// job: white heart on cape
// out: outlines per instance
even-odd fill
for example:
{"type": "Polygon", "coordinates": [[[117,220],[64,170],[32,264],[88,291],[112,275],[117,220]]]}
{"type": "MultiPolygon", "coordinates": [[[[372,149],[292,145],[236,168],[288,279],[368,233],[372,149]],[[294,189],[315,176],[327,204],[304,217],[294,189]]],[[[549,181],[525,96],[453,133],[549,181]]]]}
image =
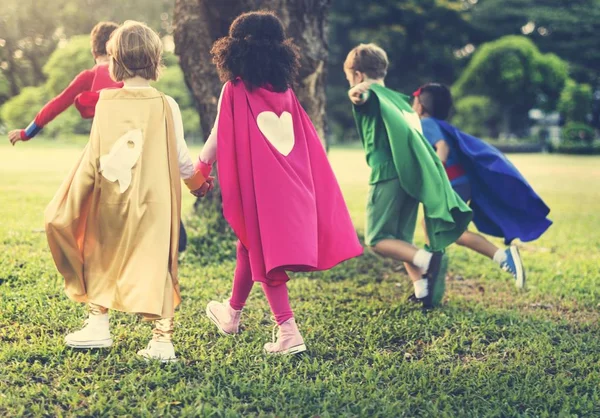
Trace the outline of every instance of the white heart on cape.
{"type": "Polygon", "coordinates": [[[274,112],[268,111],[264,111],[259,114],[257,118],[257,123],[260,130],[266,139],[284,156],[288,156],[293,149],[295,142],[293,121],[290,112],[284,111],[279,118],[274,112]]]}
{"type": "Polygon", "coordinates": [[[409,112],[402,110],[401,111],[406,121],[410,128],[422,134],[422,127],[420,119],[416,112],[409,112]]]}

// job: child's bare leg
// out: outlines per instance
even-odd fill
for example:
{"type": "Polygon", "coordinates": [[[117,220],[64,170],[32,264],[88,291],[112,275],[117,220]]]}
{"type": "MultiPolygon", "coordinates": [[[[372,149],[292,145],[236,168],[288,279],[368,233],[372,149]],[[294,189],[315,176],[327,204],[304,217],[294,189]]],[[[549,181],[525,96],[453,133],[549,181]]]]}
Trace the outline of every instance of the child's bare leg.
{"type": "Polygon", "coordinates": [[[376,253],[382,256],[390,258],[407,263],[412,263],[419,249],[415,246],[404,241],[393,239],[385,239],[380,241],[374,246],[372,248],[376,253]]]}
{"type": "Polygon", "coordinates": [[[466,247],[475,251],[491,259],[493,259],[499,248],[494,245],[483,236],[479,234],[468,231],[465,231],[459,238],[456,242],[459,245],[466,247]]]}
{"type": "Polygon", "coordinates": [[[409,276],[413,283],[423,279],[422,274],[423,276],[422,270],[419,268],[410,263],[404,262],[404,265],[409,276]]]}
{"type": "MultiPolygon", "coordinates": [[[[494,256],[498,253],[499,248],[494,245],[483,236],[479,234],[468,231],[465,231],[459,238],[456,242],[459,245],[466,247],[492,259],[494,259],[494,256]]],[[[422,225],[425,232],[425,238],[428,245],[429,243],[425,221],[423,219],[422,225]]]]}
{"type": "Polygon", "coordinates": [[[379,255],[401,261],[409,265],[407,271],[413,281],[419,280],[421,275],[427,273],[432,256],[432,253],[423,249],[418,248],[412,244],[405,241],[394,239],[383,239],[370,248],[379,255]]]}
{"type": "Polygon", "coordinates": [[[371,248],[380,255],[398,260],[404,262],[405,267],[414,287],[415,296],[419,299],[426,297],[428,293],[427,280],[423,278],[423,274],[428,270],[432,255],[431,253],[418,248],[411,244],[404,241],[391,239],[384,239],[371,248]]]}

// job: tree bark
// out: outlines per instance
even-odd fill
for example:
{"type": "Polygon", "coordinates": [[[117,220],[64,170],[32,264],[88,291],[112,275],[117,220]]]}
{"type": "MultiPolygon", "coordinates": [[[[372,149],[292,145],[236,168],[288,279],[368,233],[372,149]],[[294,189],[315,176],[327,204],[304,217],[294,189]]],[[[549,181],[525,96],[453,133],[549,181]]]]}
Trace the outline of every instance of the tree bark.
{"type": "Polygon", "coordinates": [[[205,139],[209,134],[216,115],[216,107],[221,86],[210,55],[210,48],[215,40],[227,35],[229,26],[238,15],[247,11],[266,9],[275,11],[286,27],[287,36],[292,37],[301,50],[301,66],[296,94],[310,117],[325,145],[326,141],[325,94],[326,63],[328,51],[326,39],[327,21],[327,12],[333,0],[176,0],[174,17],[176,54],[180,57],[180,64],[185,76],[186,82],[191,91],[200,114],[201,128],[205,139]]]}

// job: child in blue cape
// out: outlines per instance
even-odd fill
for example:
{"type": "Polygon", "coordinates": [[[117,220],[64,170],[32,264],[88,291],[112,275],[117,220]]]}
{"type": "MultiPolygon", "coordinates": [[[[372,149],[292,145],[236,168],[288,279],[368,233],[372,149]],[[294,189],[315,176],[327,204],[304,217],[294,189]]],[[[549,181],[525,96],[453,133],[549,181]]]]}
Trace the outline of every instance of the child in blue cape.
{"type": "Polygon", "coordinates": [[[435,149],[445,168],[452,187],[463,200],[469,203],[474,215],[473,220],[479,231],[486,234],[504,238],[508,248],[500,249],[480,234],[468,231],[464,232],[456,242],[492,259],[504,270],[512,274],[517,288],[524,288],[526,280],[525,269],[517,246],[511,244],[516,237],[522,241],[531,241],[536,239],[547,230],[552,223],[547,217],[550,210],[518,171],[502,153],[492,146],[479,139],[464,133],[444,121],[449,115],[452,105],[451,93],[446,86],[435,83],[428,83],[417,90],[414,94],[413,110],[420,116],[424,136],[435,149]]]}

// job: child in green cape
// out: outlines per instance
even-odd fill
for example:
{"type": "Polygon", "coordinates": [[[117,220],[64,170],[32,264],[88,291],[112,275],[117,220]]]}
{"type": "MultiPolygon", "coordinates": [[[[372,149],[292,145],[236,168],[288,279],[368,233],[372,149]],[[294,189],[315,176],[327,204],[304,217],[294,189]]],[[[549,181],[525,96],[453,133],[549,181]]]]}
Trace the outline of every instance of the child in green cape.
{"type": "Polygon", "coordinates": [[[384,80],[387,73],[388,61],[386,52],[375,44],[361,44],[350,51],[344,64],[344,71],[350,84],[349,97],[353,104],[353,112],[359,134],[365,150],[367,162],[371,169],[365,240],[367,245],[377,254],[403,262],[414,285],[414,298],[422,302],[425,309],[440,305],[445,289],[445,276],[447,269],[447,260],[443,250],[458,239],[466,229],[472,218],[472,211],[456,194],[451,187],[443,166],[433,149],[423,136],[419,116],[413,111],[408,97],[385,87],[384,80]],[[419,203],[423,203],[429,243],[429,249],[419,249],[413,243],[419,203]]]}

